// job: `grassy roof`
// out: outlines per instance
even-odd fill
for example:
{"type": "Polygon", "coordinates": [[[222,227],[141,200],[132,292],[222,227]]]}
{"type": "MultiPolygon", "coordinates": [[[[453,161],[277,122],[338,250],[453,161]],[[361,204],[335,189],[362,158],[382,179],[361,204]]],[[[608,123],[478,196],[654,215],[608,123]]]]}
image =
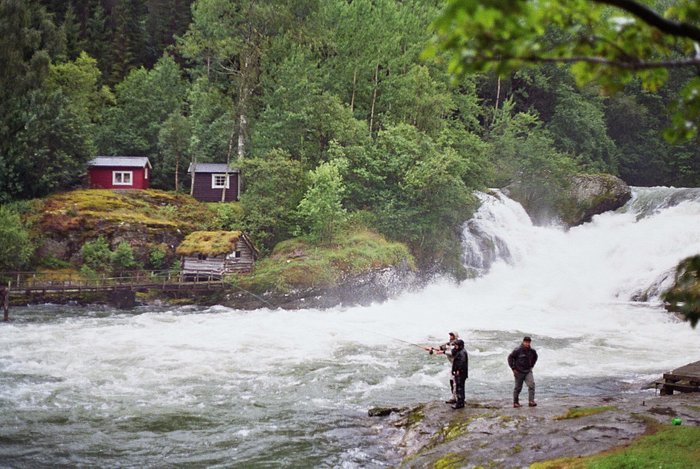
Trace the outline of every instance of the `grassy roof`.
{"type": "Polygon", "coordinates": [[[210,256],[217,256],[227,254],[234,251],[237,242],[241,235],[241,231],[197,231],[188,235],[176,249],[177,255],[189,256],[197,254],[202,254],[210,256]]]}

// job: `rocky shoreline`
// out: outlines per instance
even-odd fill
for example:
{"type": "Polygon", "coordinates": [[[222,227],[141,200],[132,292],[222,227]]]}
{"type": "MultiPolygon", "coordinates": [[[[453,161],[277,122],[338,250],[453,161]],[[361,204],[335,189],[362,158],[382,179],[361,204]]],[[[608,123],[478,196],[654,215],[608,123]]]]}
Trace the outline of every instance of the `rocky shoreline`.
{"type": "Polygon", "coordinates": [[[441,467],[469,468],[476,467],[522,468],[536,462],[565,457],[577,457],[595,454],[628,444],[651,431],[660,424],[668,425],[677,417],[686,426],[700,426],[700,394],[685,394],[669,396],[656,396],[651,393],[638,392],[604,397],[557,397],[541,399],[537,407],[513,409],[508,400],[468,401],[464,409],[454,410],[442,402],[430,402],[409,408],[369,412],[387,416],[370,418],[378,431],[392,446],[397,460],[396,467],[412,468],[441,467]]]}

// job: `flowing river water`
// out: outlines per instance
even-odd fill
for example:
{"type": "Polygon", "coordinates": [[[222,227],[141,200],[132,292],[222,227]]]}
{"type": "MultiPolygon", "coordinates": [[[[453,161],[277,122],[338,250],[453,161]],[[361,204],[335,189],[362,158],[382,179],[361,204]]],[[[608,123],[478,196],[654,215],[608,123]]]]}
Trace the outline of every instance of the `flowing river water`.
{"type": "Polygon", "coordinates": [[[526,333],[541,356],[535,371],[540,402],[560,396],[635,392],[662,372],[700,358],[699,331],[665,313],[656,295],[670,283],[669,274],[680,259],[700,252],[700,190],[637,187],[632,201],[619,211],[595,216],[592,222],[566,231],[557,227],[534,227],[518,204],[500,195],[482,195],[483,206],[465,229],[465,263],[482,276],[465,282],[437,281],[423,289],[380,304],[363,307],[287,311],[266,309],[242,311],[221,307],[140,308],[127,312],[98,307],[44,305],[12,309],[13,322],[0,325],[0,467],[383,467],[396,462],[390,443],[380,436],[367,417],[368,407],[405,405],[448,398],[448,366],[444,357],[429,355],[408,343],[438,345],[454,329],[465,339],[470,357],[467,399],[500,399],[508,405],[513,381],[504,360],[526,333]]]}

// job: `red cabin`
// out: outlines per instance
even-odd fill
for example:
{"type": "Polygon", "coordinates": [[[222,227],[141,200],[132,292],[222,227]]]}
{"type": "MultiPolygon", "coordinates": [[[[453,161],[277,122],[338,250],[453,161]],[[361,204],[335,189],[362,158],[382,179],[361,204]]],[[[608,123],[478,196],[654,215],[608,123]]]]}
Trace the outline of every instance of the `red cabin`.
{"type": "Polygon", "coordinates": [[[150,174],[152,167],[147,157],[125,156],[99,156],[88,163],[89,184],[90,188],[103,189],[149,189],[149,184],[150,174]]]}
{"type": "Polygon", "coordinates": [[[232,168],[223,163],[198,163],[194,165],[190,164],[188,172],[193,179],[192,184],[192,196],[196,199],[203,202],[229,202],[238,200],[240,191],[240,173],[239,169],[232,168]]]}

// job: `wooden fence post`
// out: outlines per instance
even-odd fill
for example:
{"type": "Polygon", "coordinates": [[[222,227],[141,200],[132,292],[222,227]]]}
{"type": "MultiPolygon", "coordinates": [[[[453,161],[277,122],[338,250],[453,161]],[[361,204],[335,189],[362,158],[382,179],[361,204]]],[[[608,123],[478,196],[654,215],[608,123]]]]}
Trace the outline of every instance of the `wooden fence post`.
{"type": "Polygon", "coordinates": [[[8,282],[7,287],[0,285],[0,299],[2,302],[3,311],[4,311],[3,319],[4,323],[9,321],[9,304],[10,288],[11,282],[8,282]]]}

